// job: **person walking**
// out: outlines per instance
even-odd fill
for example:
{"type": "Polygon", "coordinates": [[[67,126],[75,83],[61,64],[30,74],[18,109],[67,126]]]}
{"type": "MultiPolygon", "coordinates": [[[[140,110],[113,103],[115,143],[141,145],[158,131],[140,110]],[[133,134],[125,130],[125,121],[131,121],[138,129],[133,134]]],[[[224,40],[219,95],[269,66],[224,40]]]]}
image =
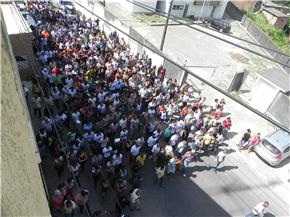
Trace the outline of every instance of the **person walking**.
{"type": "Polygon", "coordinates": [[[226,155],[226,154],[225,150],[221,150],[217,155],[216,162],[217,160],[217,163],[215,167],[214,166],[215,172],[217,172],[219,165],[223,162],[224,162],[226,155]]]}
{"type": "Polygon", "coordinates": [[[130,210],[132,211],[136,209],[136,210],[140,210],[141,209],[140,194],[140,190],[137,188],[136,188],[131,192],[130,197],[130,210]]]}
{"type": "Polygon", "coordinates": [[[265,213],[265,209],[270,205],[268,201],[263,201],[265,202],[261,202],[256,205],[252,210],[252,213],[255,215],[253,216],[263,217],[265,213]]]}
{"type": "Polygon", "coordinates": [[[163,185],[163,181],[165,173],[165,166],[163,165],[161,165],[155,168],[155,169],[157,180],[157,182],[161,188],[163,185]]]}

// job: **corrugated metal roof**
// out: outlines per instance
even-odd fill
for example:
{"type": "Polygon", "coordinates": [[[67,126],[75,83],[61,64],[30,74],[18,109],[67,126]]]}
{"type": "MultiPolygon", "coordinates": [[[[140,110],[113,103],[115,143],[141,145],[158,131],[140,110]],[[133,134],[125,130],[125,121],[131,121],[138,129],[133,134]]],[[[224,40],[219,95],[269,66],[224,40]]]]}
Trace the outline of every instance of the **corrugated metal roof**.
{"type": "Polygon", "coordinates": [[[4,19],[7,29],[7,31],[9,35],[14,34],[28,33],[32,31],[31,30],[28,24],[14,3],[10,2],[6,2],[0,1],[0,6],[4,19]]]}
{"type": "Polygon", "coordinates": [[[274,8],[264,8],[263,10],[267,12],[272,14],[273,15],[277,17],[289,17],[287,15],[278,10],[274,8]]]}

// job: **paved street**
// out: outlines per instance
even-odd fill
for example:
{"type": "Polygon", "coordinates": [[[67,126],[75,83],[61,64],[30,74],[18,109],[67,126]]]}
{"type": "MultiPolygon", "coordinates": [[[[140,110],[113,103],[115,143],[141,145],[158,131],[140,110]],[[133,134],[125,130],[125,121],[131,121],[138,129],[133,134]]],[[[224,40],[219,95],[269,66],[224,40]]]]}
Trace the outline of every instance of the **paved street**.
{"type": "MultiPolygon", "coordinates": [[[[150,216],[154,217],[169,216],[183,217],[192,216],[245,216],[253,206],[264,200],[268,200],[270,204],[268,216],[289,216],[290,199],[286,192],[290,192],[289,181],[290,168],[289,163],[279,168],[272,168],[259,159],[254,153],[239,152],[234,145],[241,139],[241,133],[250,128],[255,132],[260,132],[265,135],[273,130],[273,126],[231,100],[226,98],[226,111],[229,111],[233,121],[233,131],[235,135],[227,142],[229,153],[219,172],[215,174],[210,168],[216,162],[213,157],[203,156],[202,161],[193,164],[192,171],[196,176],[184,178],[180,176],[165,181],[165,189],[153,185],[152,169],[149,162],[144,170],[145,179],[142,188],[143,200],[142,211],[134,212],[132,216],[150,216]]],[[[182,26],[169,26],[164,52],[170,57],[183,64],[186,59],[188,65],[220,66],[217,71],[232,71],[244,66],[252,72],[247,84],[250,88],[254,83],[256,76],[261,70],[275,66],[272,62],[267,61],[220,41],[182,26]]],[[[140,34],[144,35],[150,42],[159,47],[163,27],[141,26],[136,28],[140,34]]],[[[214,98],[224,98],[221,94],[195,81],[202,90],[202,95],[207,97],[207,102],[212,103],[214,98]]],[[[233,23],[233,31],[238,35],[250,39],[246,32],[237,23],[233,23]]],[[[212,73],[212,69],[194,70],[198,75],[212,73]]],[[[222,82],[224,76],[219,76],[222,82]]]]}

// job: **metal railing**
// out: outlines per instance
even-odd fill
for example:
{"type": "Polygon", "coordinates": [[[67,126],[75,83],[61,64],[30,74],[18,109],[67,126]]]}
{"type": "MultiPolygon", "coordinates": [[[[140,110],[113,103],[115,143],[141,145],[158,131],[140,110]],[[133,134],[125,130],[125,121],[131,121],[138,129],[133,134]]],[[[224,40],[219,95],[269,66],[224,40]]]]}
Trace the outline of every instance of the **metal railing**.
{"type": "Polygon", "coordinates": [[[219,87],[218,87],[207,80],[189,70],[183,65],[173,60],[166,55],[162,52],[156,50],[149,46],[145,43],[141,42],[115,25],[108,21],[102,17],[96,14],[92,11],[78,2],[76,1],[75,0],[75,4],[86,11],[102,21],[105,24],[111,27],[115,30],[121,33],[133,41],[145,48],[156,54],[160,57],[161,57],[165,60],[181,69],[183,71],[192,76],[196,79],[217,91],[227,97],[244,107],[257,115],[263,119],[267,121],[281,129],[289,133],[290,133],[290,129],[263,113],[249,105],[237,97],[219,87]]]}

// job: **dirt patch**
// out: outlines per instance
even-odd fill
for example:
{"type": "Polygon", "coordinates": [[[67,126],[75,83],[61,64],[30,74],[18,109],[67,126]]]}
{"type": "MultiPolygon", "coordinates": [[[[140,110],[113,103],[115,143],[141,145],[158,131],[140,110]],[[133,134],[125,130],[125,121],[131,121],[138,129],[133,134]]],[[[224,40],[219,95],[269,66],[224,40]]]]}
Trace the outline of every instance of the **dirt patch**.
{"type": "Polygon", "coordinates": [[[236,61],[241,63],[248,64],[249,62],[249,58],[246,57],[239,53],[230,52],[230,55],[232,59],[236,61]]]}

